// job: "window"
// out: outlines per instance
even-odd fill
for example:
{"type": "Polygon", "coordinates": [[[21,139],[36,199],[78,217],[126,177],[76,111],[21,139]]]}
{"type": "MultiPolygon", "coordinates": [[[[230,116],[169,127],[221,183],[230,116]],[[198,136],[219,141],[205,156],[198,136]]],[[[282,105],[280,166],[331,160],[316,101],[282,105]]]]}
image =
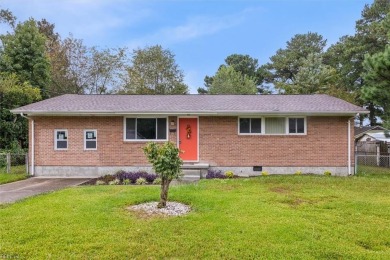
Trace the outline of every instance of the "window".
{"type": "Polygon", "coordinates": [[[55,150],[67,150],[68,146],[68,134],[67,130],[55,130],[55,140],[54,145],[55,150]]]}
{"type": "Polygon", "coordinates": [[[265,134],[285,134],[286,132],[286,119],[282,117],[277,117],[279,118],[265,118],[265,134]]]}
{"type": "Polygon", "coordinates": [[[167,140],[167,118],[125,118],[125,140],[167,140]]]}
{"type": "Polygon", "coordinates": [[[239,134],[246,135],[256,134],[275,135],[302,134],[306,133],[306,117],[260,117],[258,118],[239,118],[239,134]]]}
{"type": "Polygon", "coordinates": [[[84,150],[96,150],[97,148],[97,130],[84,130],[84,150]]]}
{"type": "Polygon", "coordinates": [[[260,134],[261,132],[261,118],[240,118],[239,121],[239,133],[242,134],[260,134]]]}
{"type": "Polygon", "coordinates": [[[289,118],[289,133],[292,134],[301,134],[305,133],[305,122],[304,118],[289,118]]]}

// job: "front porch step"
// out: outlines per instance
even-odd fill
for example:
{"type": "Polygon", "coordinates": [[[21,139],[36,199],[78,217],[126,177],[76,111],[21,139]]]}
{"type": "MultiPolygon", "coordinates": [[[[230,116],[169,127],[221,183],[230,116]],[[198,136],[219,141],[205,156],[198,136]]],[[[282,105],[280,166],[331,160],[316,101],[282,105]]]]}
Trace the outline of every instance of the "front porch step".
{"type": "Polygon", "coordinates": [[[183,169],[185,170],[182,170],[182,174],[183,174],[180,179],[182,180],[186,180],[190,181],[199,180],[201,177],[201,170],[197,170],[191,169],[192,170],[187,169],[183,169]]]}
{"type": "Polygon", "coordinates": [[[194,169],[207,169],[209,168],[209,164],[203,163],[195,163],[191,164],[187,163],[181,166],[182,169],[189,169],[187,170],[194,169]]]}
{"type": "Polygon", "coordinates": [[[209,167],[209,164],[202,163],[198,163],[190,164],[187,163],[181,166],[181,167],[183,175],[181,178],[183,180],[198,180],[206,177],[207,171],[209,167]]]}

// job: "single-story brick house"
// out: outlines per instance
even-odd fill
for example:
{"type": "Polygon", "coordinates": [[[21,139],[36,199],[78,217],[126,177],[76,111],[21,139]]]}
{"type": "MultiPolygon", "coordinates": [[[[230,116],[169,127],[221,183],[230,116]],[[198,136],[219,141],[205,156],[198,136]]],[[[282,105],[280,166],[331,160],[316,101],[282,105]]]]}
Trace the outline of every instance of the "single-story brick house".
{"type": "Polygon", "coordinates": [[[13,114],[21,114],[29,119],[30,170],[32,175],[43,176],[66,176],[81,177],[102,175],[120,170],[151,169],[143,153],[142,149],[148,141],[164,142],[170,140],[185,152],[181,155],[186,165],[206,165],[213,169],[232,170],[239,175],[256,175],[263,171],[267,171],[271,174],[291,174],[297,171],[322,174],[327,169],[335,175],[345,175],[353,173],[354,143],[353,120],[357,113],[368,113],[365,109],[327,95],[148,95],[74,95],[68,94],[45,100],[12,110],[13,114]]]}

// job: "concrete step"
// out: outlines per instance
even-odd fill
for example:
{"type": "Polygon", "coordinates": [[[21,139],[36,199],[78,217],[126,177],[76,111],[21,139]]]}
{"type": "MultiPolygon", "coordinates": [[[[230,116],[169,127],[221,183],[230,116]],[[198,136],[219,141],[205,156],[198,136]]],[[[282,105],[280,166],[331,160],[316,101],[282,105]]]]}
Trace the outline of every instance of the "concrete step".
{"type": "Polygon", "coordinates": [[[186,175],[188,176],[182,176],[180,179],[180,180],[185,181],[195,181],[200,180],[200,176],[186,175]]]}
{"type": "Polygon", "coordinates": [[[192,164],[186,163],[181,166],[182,169],[188,169],[188,170],[192,169],[196,169],[198,170],[203,169],[207,169],[209,168],[209,164],[205,163],[196,163],[192,164]]]}
{"type": "Polygon", "coordinates": [[[183,174],[181,178],[183,180],[199,180],[200,178],[200,170],[192,170],[194,169],[188,170],[187,169],[182,171],[183,174]]]}

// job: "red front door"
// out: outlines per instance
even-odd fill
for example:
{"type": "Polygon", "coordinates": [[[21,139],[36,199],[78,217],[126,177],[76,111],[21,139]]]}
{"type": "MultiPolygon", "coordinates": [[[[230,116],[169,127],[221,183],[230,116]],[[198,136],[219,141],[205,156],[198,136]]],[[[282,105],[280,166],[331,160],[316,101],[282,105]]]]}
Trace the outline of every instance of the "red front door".
{"type": "Polygon", "coordinates": [[[179,118],[179,149],[184,152],[179,155],[183,161],[198,161],[198,118],[179,118]]]}

